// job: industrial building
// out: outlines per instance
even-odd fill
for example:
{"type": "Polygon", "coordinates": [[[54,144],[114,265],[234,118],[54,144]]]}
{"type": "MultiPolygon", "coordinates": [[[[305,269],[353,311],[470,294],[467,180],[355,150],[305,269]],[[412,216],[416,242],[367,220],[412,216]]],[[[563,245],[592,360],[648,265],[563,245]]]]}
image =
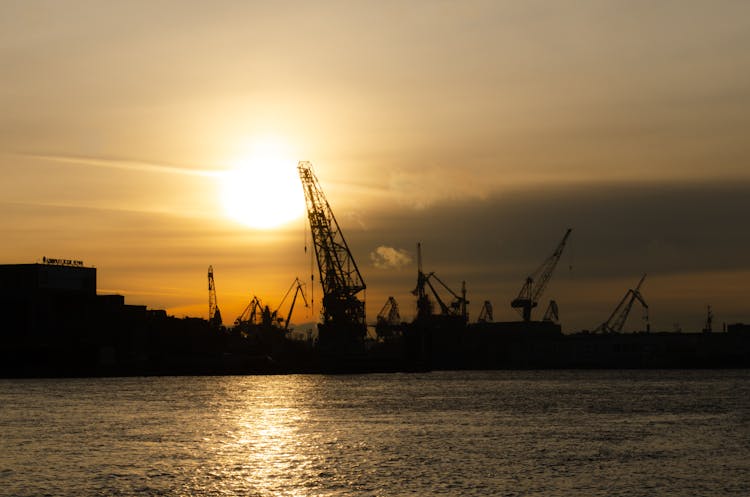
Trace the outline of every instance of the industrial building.
{"type": "Polygon", "coordinates": [[[230,338],[217,334],[204,319],[171,317],[163,310],[152,310],[142,305],[127,305],[122,295],[97,295],[97,269],[73,260],[49,259],[45,257],[42,263],[0,265],[0,311],[3,317],[0,333],[0,376],[67,376],[206,373],[247,371],[257,367],[246,360],[249,352],[227,342],[230,338]],[[236,350],[234,355],[226,352],[236,350]]]}
{"type": "Polygon", "coordinates": [[[94,313],[97,305],[96,286],[96,268],[86,267],[79,261],[61,261],[44,258],[44,263],[30,264],[0,265],[0,311],[4,317],[2,329],[2,335],[5,339],[13,337],[19,339],[34,337],[40,338],[60,336],[78,332],[87,326],[89,317],[94,313]]]}

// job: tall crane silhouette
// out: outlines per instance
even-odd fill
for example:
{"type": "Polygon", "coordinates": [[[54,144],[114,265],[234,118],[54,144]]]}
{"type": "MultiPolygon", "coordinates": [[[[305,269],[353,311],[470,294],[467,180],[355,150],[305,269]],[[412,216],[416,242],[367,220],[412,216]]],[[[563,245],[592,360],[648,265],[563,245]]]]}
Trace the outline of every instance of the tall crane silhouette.
{"type": "Polygon", "coordinates": [[[209,312],[208,317],[209,325],[217,328],[222,326],[222,317],[218,306],[213,271],[212,266],[208,266],[208,280],[209,302],[209,312]]]}
{"type": "Polygon", "coordinates": [[[544,291],[561,256],[568,238],[573,229],[568,229],[553,254],[546,259],[532,274],[527,277],[518,295],[511,303],[511,307],[519,311],[524,321],[530,321],[532,309],[536,307],[540,298],[544,291]]]}
{"type": "Polygon", "coordinates": [[[360,299],[359,294],[365,290],[366,286],[333,212],[312,169],[311,162],[299,161],[298,170],[304,191],[312,239],[323,293],[322,306],[322,322],[319,326],[319,345],[323,348],[345,351],[355,349],[363,345],[366,334],[365,309],[364,298],[360,299]]]}

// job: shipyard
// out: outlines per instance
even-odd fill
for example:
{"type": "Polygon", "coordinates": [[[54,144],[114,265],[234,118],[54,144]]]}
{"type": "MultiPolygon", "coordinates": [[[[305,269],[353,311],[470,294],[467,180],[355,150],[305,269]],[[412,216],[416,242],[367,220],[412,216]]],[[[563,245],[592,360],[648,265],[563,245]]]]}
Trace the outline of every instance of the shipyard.
{"type": "Polygon", "coordinates": [[[395,1],[0,0],[0,212],[0,497],[154,496],[345,497],[749,497],[750,493],[750,250],[750,1],[395,1]]]}
{"type": "Polygon", "coordinates": [[[43,257],[39,263],[0,265],[0,295],[5,322],[0,340],[0,374],[6,377],[65,376],[332,373],[481,369],[670,368],[750,368],[750,325],[731,323],[714,330],[712,309],[708,305],[704,327],[694,332],[652,330],[649,320],[649,306],[643,291],[646,274],[617,302],[608,318],[592,329],[563,334],[556,300],[542,300],[573,230],[568,227],[550,255],[523,280],[518,295],[508,303],[520,315],[518,321],[495,321],[492,303],[486,299],[476,320],[469,321],[466,281],[455,291],[433,271],[423,268],[422,245],[417,241],[417,270],[413,292],[416,315],[410,322],[401,318],[400,305],[394,297],[389,297],[374,320],[366,319],[364,297],[365,281],[309,161],[297,165],[306,203],[309,227],[321,293],[318,328],[292,334],[291,317],[296,306],[314,305],[305,294],[306,284],[296,276],[274,309],[254,294],[240,315],[229,324],[221,315],[214,268],[208,266],[208,318],[174,317],[163,310],[125,303],[124,295],[97,294],[97,269],[78,260],[43,257]],[[624,324],[638,310],[641,314],[641,331],[624,332],[624,324]]]}

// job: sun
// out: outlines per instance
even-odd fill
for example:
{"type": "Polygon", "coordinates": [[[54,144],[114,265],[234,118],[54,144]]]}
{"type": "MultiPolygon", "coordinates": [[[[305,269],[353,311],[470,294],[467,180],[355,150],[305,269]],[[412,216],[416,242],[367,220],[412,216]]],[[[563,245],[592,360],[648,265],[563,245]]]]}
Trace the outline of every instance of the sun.
{"type": "Polygon", "coordinates": [[[226,215],[233,220],[251,228],[267,230],[282,226],[302,216],[305,209],[304,196],[297,170],[297,162],[278,141],[265,139],[254,143],[248,156],[231,162],[231,168],[221,176],[221,199],[226,215]]]}

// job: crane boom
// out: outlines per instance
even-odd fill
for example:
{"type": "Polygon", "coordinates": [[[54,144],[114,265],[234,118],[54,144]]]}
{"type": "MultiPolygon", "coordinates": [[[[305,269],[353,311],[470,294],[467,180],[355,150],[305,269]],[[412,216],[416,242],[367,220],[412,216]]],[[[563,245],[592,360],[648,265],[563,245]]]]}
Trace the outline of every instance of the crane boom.
{"type": "Polygon", "coordinates": [[[511,302],[511,306],[520,312],[524,321],[531,321],[531,310],[537,306],[539,301],[563,252],[568,238],[572,231],[569,227],[553,254],[548,257],[532,274],[527,277],[519,293],[518,297],[511,302]]]}
{"type": "Polygon", "coordinates": [[[331,208],[314,173],[310,162],[300,161],[297,166],[304,191],[313,244],[320,276],[320,283],[323,289],[322,324],[319,328],[319,339],[322,346],[334,345],[333,342],[363,342],[366,333],[365,304],[357,295],[367,288],[331,208]]]}

